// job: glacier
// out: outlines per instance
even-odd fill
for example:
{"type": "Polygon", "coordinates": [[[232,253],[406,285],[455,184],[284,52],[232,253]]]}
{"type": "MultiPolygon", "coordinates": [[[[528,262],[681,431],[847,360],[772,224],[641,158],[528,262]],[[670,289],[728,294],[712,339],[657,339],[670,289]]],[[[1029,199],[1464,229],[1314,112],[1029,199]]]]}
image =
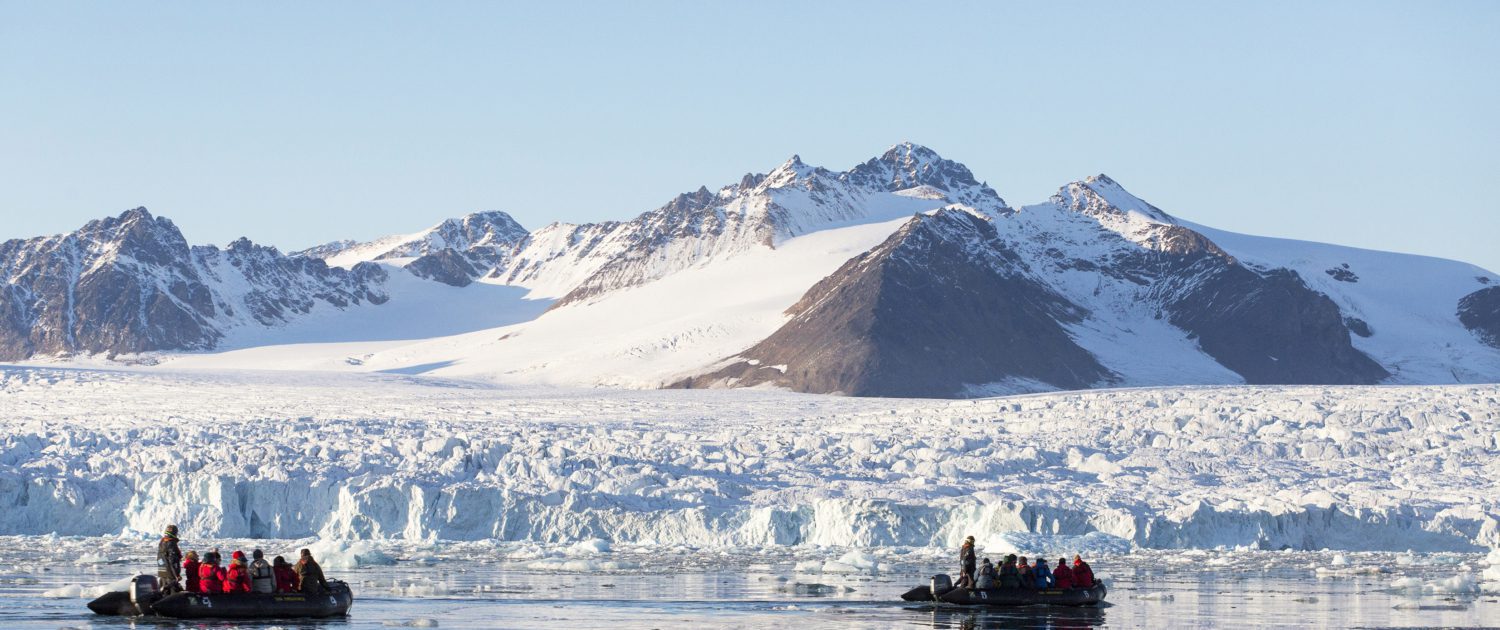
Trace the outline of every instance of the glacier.
{"type": "Polygon", "coordinates": [[[1473,552],[1500,546],[1500,385],[1337,387],[1303,386],[1220,386],[1099,390],[967,400],[857,399],[762,390],[657,391],[507,387],[485,382],[397,374],[71,367],[15,365],[0,370],[0,535],[140,536],[174,521],[195,537],[413,541],[512,541],[712,547],[948,547],[972,533],[988,548],[1194,548],[1473,552]]]}

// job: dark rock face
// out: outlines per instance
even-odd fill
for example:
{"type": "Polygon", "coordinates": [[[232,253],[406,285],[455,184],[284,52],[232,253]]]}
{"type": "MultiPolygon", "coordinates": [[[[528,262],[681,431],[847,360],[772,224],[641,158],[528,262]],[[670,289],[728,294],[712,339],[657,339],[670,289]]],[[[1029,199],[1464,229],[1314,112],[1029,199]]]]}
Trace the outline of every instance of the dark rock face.
{"type": "Polygon", "coordinates": [[[1335,280],[1344,282],[1357,283],[1359,279],[1358,275],[1353,272],[1347,263],[1343,263],[1341,266],[1328,269],[1324,272],[1335,280]]]}
{"type": "Polygon", "coordinates": [[[1294,272],[1280,269],[1258,274],[1240,265],[1220,265],[1204,270],[1202,264],[1215,264],[1206,258],[1185,271],[1184,276],[1198,279],[1179,299],[1165,305],[1172,323],[1196,336],[1203,351],[1253,384],[1373,384],[1390,376],[1382,366],[1354,348],[1338,307],[1327,297],[1308,288],[1294,272]]]}
{"type": "Polygon", "coordinates": [[[1086,388],[1112,376],[1070,338],[1059,322],[1077,321],[1083,311],[1027,277],[1023,263],[1004,246],[990,221],[959,210],[944,210],[930,216],[918,216],[878,247],[853,259],[809,290],[788,312],[794,319],[719,371],[680,382],[677,387],[743,386],[770,383],[798,391],[866,396],[961,396],[965,386],[1022,378],[1060,388],[1086,388]]]}
{"type": "Polygon", "coordinates": [[[1460,300],[1457,313],[1462,324],[1490,346],[1500,348],[1500,285],[1479,290],[1467,295],[1460,300]]]}
{"type": "Polygon", "coordinates": [[[416,276],[437,281],[451,286],[462,287],[469,285],[482,271],[471,264],[467,257],[450,248],[446,248],[421,256],[407,265],[406,270],[416,276]]]}
{"type": "MultiPolygon", "coordinates": [[[[1113,180],[1101,175],[1064,187],[1051,201],[1053,208],[1071,219],[1053,224],[1071,243],[1088,243],[1070,250],[1091,258],[1070,258],[1067,251],[1055,250],[1058,266],[1095,272],[1101,276],[1139,286],[1138,300],[1194,339],[1205,353],[1252,384],[1339,384],[1374,383],[1390,376],[1382,366],[1353,347],[1343,317],[1334,301],[1308,287],[1294,272],[1285,269],[1255,270],[1245,266],[1204,235],[1178,223],[1170,215],[1130,195],[1113,180]],[[1132,207],[1145,221],[1133,219],[1118,203],[1132,207]]],[[[1357,279],[1347,267],[1337,267],[1349,282],[1357,279]]],[[[1028,236],[1045,240],[1059,235],[1044,232],[1028,236]]]]}
{"type": "Polygon", "coordinates": [[[386,299],[380,288],[385,272],[373,266],[354,270],[330,269],[319,260],[285,257],[274,249],[256,246],[243,239],[223,250],[213,247],[189,247],[176,227],[166,218],[153,217],[142,207],[115,217],[93,221],[73,234],[0,242],[0,275],[6,279],[5,291],[0,291],[0,359],[19,359],[39,354],[105,353],[112,355],[157,350],[199,350],[212,348],[222,337],[225,329],[246,319],[264,325],[288,321],[322,301],[340,307],[366,302],[379,303],[386,299]]]}

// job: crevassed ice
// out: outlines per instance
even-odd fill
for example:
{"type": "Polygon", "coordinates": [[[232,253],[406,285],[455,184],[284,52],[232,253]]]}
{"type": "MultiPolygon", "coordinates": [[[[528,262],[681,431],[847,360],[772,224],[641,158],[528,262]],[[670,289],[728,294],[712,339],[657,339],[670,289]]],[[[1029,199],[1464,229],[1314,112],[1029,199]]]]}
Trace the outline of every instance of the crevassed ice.
{"type": "MultiPolygon", "coordinates": [[[[580,554],[615,543],[708,546],[952,546],[971,533],[991,547],[1038,550],[1222,547],[1231,548],[1468,551],[1500,546],[1495,479],[1500,386],[1358,387],[1222,387],[1090,391],[965,401],[850,399],[758,391],[509,390],[467,382],[387,376],[233,372],[184,374],[18,368],[0,370],[0,514],[0,534],[100,535],[155,532],[171,521],[202,537],[581,542],[580,554]]],[[[350,563],[380,563],[377,550],[355,550],[350,563]]],[[[858,569],[870,560],[853,555],[838,562],[858,569]]]]}

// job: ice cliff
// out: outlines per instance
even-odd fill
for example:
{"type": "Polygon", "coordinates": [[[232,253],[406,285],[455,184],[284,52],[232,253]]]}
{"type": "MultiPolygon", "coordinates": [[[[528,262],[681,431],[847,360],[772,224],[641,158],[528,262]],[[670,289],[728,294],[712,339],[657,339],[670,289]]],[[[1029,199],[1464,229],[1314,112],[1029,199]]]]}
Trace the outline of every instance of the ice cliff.
{"type": "Polygon", "coordinates": [[[0,534],[98,535],[156,531],[174,521],[195,537],[234,537],[574,541],[711,545],[946,546],[971,533],[985,539],[1106,535],[1140,548],[1216,547],[1389,550],[1471,550],[1500,545],[1500,386],[1346,387],[1224,387],[1095,391],[953,402],[822,397],[763,391],[643,391],[511,390],[465,382],[378,375],[129,372],[6,367],[0,378],[0,534]]]}

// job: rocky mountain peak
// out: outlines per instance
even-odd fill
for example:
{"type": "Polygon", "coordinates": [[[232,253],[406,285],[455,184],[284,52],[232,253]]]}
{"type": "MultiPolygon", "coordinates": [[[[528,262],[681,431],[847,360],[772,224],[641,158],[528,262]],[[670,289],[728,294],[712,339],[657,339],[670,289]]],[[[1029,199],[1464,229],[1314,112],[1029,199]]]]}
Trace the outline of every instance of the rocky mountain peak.
{"type": "Polygon", "coordinates": [[[526,236],[529,232],[507,213],[502,211],[483,211],[466,215],[456,221],[452,219],[446,221],[435,230],[441,234],[445,227],[462,235],[462,240],[467,242],[469,246],[496,244],[513,244],[526,236]]]}
{"type": "Polygon", "coordinates": [[[68,239],[74,239],[106,262],[122,255],[147,264],[167,265],[187,254],[188,248],[186,240],[173,222],[164,217],[153,217],[145,207],[137,207],[124,212],[117,217],[108,217],[91,221],[76,232],[64,236],[68,239]]]}
{"type": "Polygon", "coordinates": [[[1116,181],[1103,173],[1064,185],[1050,200],[1058,207],[1098,218],[1126,218],[1130,215],[1155,223],[1174,225],[1178,222],[1165,212],[1130,193],[1116,181]]]}
{"type": "Polygon", "coordinates": [[[892,147],[880,156],[857,166],[848,173],[848,179],[859,185],[892,192],[924,185],[946,192],[955,192],[960,188],[981,186],[967,167],[957,162],[944,159],[931,149],[909,142],[903,142],[892,147]]]}
{"type": "Polygon", "coordinates": [[[808,165],[803,162],[799,155],[794,155],[774,169],[756,185],[769,189],[780,188],[793,185],[827,171],[821,168],[808,165]]]}
{"type": "Polygon", "coordinates": [[[704,185],[695,191],[679,194],[666,204],[662,210],[669,213],[682,212],[689,212],[706,208],[717,202],[717,196],[704,185]]]}

